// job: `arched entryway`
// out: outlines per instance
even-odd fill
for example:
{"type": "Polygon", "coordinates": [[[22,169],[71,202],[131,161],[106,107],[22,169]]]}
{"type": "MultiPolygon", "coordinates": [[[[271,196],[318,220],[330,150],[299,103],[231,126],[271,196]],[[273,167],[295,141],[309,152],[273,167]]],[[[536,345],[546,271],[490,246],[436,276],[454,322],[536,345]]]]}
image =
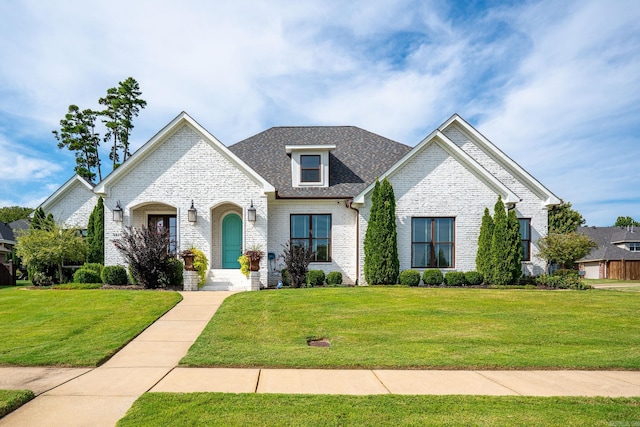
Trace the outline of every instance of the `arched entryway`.
{"type": "Polygon", "coordinates": [[[222,253],[222,269],[237,269],[241,267],[238,262],[238,258],[242,253],[242,219],[237,213],[230,213],[225,215],[222,221],[221,239],[222,253]]]}

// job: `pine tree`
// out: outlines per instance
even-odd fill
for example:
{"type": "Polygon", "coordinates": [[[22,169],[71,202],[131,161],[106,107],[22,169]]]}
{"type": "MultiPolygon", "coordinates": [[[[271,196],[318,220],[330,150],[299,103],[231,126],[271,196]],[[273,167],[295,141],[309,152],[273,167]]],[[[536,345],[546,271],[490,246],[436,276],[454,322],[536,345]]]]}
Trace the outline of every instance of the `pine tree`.
{"type": "Polygon", "coordinates": [[[522,244],[519,223],[517,214],[515,210],[510,210],[507,216],[509,239],[509,253],[508,260],[511,267],[511,276],[512,278],[511,283],[516,283],[522,274],[522,244]]]}
{"type": "Polygon", "coordinates": [[[43,224],[46,219],[46,215],[43,210],[42,207],[38,207],[34,212],[33,217],[30,224],[30,229],[41,229],[43,224]]]}
{"type": "Polygon", "coordinates": [[[377,269],[380,263],[379,249],[380,243],[379,238],[378,213],[380,209],[380,181],[376,179],[371,199],[371,206],[369,214],[369,219],[364,241],[364,267],[365,281],[370,284],[376,283],[376,278],[377,269]]]}
{"type": "Polygon", "coordinates": [[[395,215],[395,197],[393,188],[390,182],[385,178],[382,183],[380,190],[382,203],[378,218],[378,223],[380,227],[380,240],[383,244],[380,246],[381,254],[381,264],[379,270],[379,284],[396,284],[399,276],[399,261],[397,243],[397,229],[395,215]]]}
{"type": "Polygon", "coordinates": [[[478,241],[478,250],[476,258],[476,269],[485,279],[488,283],[492,269],[491,245],[492,241],[494,224],[493,219],[488,208],[485,208],[482,220],[479,238],[478,241]]]}
{"type": "Polygon", "coordinates": [[[511,284],[512,276],[512,269],[508,259],[510,243],[507,216],[504,205],[500,195],[494,207],[494,230],[491,245],[491,253],[492,267],[489,279],[489,283],[500,286],[511,284]]]}

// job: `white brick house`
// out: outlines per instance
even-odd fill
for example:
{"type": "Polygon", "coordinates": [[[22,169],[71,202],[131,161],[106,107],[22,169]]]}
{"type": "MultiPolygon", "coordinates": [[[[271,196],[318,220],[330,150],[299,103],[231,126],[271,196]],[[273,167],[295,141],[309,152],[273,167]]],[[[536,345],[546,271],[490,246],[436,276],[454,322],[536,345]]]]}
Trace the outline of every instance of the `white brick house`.
{"type": "Polygon", "coordinates": [[[363,283],[363,242],[369,214],[371,193],[376,177],[387,178],[395,188],[400,268],[474,271],[481,217],[486,206],[492,209],[499,194],[509,209],[515,209],[519,217],[527,255],[522,267],[525,274],[543,273],[544,263],[536,258],[536,240],[547,232],[547,208],[561,202],[558,198],[456,114],[413,148],[355,127],[274,127],[227,148],[185,113],[181,113],[118,168],[94,187],[79,177],[72,178],[41,205],[59,221],[84,228],[98,196],[103,196],[105,208],[105,265],[124,263],[110,240],[120,236],[125,226],[154,225],[169,226],[177,251],[193,246],[205,252],[210,261],[209,283],[224,282],[237,289],[249,286],[238,274],[237,258],[243,250],[256,244],[272,255],[261,260],[260,279],[263,286],[277,282],[282,245],[291,241],[314,248],[315,260],[309,268],[341,272],[345,283],[363,283]],[[114,221],[113,212],[119,206],[123,212],[123,221],[114,221]],[[193,206],[197,211],[197,221],[188,221],[188,210],[193,206]],[[256,220],[250,222],[248,214],[250,207],[256,208],[256,220]]]}

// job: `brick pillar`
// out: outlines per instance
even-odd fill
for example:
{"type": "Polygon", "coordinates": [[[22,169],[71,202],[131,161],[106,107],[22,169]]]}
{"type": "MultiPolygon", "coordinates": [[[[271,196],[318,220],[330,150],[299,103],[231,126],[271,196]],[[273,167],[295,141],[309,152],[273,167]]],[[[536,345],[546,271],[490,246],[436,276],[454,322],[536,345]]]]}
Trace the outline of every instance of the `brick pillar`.
{"type": "Polygon", "coordinates": [[[258,271],[251,271],[249,276],[250,286],[250,290],[254,291],[255,290],[260,290],[261,286],[260,279],[260,272],[258,271]]]}
{"type": "Polygon", "coordinates": [[[198,291],[198,285],[199,277],[197,271],[187,270],[183,270],[183,276],[184,280],[183,289],[185,291],[198,291]]]}

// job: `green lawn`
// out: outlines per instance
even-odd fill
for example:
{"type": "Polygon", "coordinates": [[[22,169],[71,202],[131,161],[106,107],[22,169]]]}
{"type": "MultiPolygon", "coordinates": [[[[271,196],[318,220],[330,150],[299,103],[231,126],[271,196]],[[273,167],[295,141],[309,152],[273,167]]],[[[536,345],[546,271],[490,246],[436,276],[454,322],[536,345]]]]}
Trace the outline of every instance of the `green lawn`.
{"type": "Polygon", "coordinates": [[[61,290],[29,290],[17,287],[0,289],[0,323],[2,327],[2,338],[0,342],[0,365],[29,366],[55,365],[60,366],[95,366],[106,360],[158,318],[181,300],[180,294],[173,292],[141,291],[61,290]]]}
{"type": "Polygon", "coordinates": [[[180,364],[194,366],[263,367],[386,368],[521,369],[640,369],[640,300],[637,294],[605,291],[562,291],[361,287],[267,291],[236,294],[226,300],[180,364]],[[308,347],[307,340],[311,338],[328,338],[331,348],[308,347]]]}
{"type": "Polygon", "coordinates": [[[639,420],[638,409],[640,398],[514,397],[468,396],[411,396],[389,395],[367,396],[247,394],[195,393],[186,394],[168,393],[147,393],[137,400],[127,415],[116,424],[121,427],[166,425],[169,419],[172,425],[189,426],[203,425],[210,426],[423,426],[588,426],[636,425],[639,420]]]}
{"type": "Polygon", "coordinates": [[[25,403],[34,398],[33,392],[26,390],[0,390],[0,418],[16,409],[25,403]]]}

